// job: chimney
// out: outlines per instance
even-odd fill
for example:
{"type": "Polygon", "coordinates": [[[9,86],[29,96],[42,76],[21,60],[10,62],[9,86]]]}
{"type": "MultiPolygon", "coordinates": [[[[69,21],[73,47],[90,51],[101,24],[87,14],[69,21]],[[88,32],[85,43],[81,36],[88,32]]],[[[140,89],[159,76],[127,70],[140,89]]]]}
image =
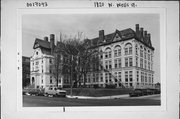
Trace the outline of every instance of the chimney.
{"type": "Polygon", "coordinates": [[[143,28],[140,28],[140,40],[143,41],[143,36],[144,38],[143,33],[143,28]]]}
{"type": "Polygon", "coordinates": [[[139,31],[139,24],[136,24],[135,28],[136,26],[136,32],[138,35],[139,31]]]}
{"type": "Polygon", "coordinates": [[[99,42],[103,42],[104,38],[104,30],[100,30],[99,33],[99,42]]]}
{"type": "Polygon", "coordinates": [[[147,35],[147,31],[144,31],[144,38],[146,43],[148,43],[147,35]]]}
{"type": "Polygon", "coordinates": [[[151,34],[149,34],[151,33],[147,34],[147,40],[149,45],[151,46],[152,45],[151,42],[151,34]]]}
{"type": "Polygon", "coordinates": [[[50,34],[50,43],[51,53],[52,55],[54,50],[55,44],[55,35],[54,34],[50,34]]]}
{"type": "Polygon", "coordinates": [[[44,40],[48,42],[48,37],[44,37],[44,40]]]}

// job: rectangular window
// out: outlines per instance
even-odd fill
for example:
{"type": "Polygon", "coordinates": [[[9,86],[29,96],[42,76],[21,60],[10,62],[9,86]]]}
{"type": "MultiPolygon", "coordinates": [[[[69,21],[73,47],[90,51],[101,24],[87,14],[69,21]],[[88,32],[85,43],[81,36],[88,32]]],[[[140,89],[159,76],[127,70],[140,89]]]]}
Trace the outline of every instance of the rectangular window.
{"type": "Polygon", "coordinates": [[[109,58],[111,58],[111,51],[109,51],[109,58]]]}
{"type": "Polygon", "coordinates": [[[108,52],[105,52],[105,58],[108,58],[108,52]]]}
{"type": "Polygon", "coordinates": [[[128,82],[128,71],[126,71],[125,74],[125,82],[128,82]]]}
{"type": "Polygon", "coordinates": [[[99,75],[100,74],[96,73],[96,82],[100,81],[99,80],[99,75]]]}
{"type": "Polygon", "coordinates": [[[129,66],[133,66],[132,58],[129,58],[129,66]]]}
{"type": "Polygon", "coordinates": [[[134,72],[130,71],[129,72],[129,80],[132,81],[133,79],[133,74],[132,73],[134,72]]]}
{"type": "Polygon", "coordinates": [[[105,66],[107,70],[108,68],[108,61],[105,61],[105,66]]]}
{"type": "Polygon", "coordinates": [[[143,68],[143,59],[141,57],[140,62],[140,67],[143,68]]]}
{"type": "Polygon", "coordinates": [[[93,82],[95,82],[95,73],[93,73],[93,82]]]}
{"type": "Polygon", "coordinates": [[[49,59],[49,63],[51,64],[52,63],[52,59],[49,59]]]}
{"type": "Polygon", "coordinates": [[[144,82],[144,74],[145,73],[141,72],[141,82],[144,82]]]}
{"type": "Polygon", "coordinates": [[[144,61],[145,69],[147,68],[147,61],[146,60],[144,61]]]}
{"type": "Polygon", "coordinates": [[[146,52],[144,52],[144,57],[146,60],[146,52]]]}
{"type": "Polygon", "coordinates": [[[125,58],[125,67],[128,67],[128,58],[125,58]]]}
{"type": "Polygon", "coordinates": [[[147,73],[145,73],[145,81],[147,84],[147,73]]]}
{"type": "Polygon", "coordinates": [[[118,65],[120,69],[121,67],[121,59],[118,59],[118,65]]]}
{"type": "Polygon", "coordinates": [[[111,77],[111,73],[109,73],[109,79],[111,82],[112,75],[111,77]]]}
{"type": "Polygon", "coordinates": [[[129,54],[132,54],[132,47],[129,47],[129,54]]]}
{"type": "Polygon", "coordinates": [[[139,80],[139,71],[137,71],[137,83],[139,80]]]}
{"type": "Polygon", "coordinates": [[[118,72],[118,76],[120,83],[121,81],[121,72],[118,72]]]}
{"type": "Polygon", "coordinates": [[[110,60],[109,62],[109,69],[113,68],[112,67],[112,64],[110,60]]]}
{"type": "Polygon", "coordinates": [[[148,62],[148,68],[150,71],[150,62],[148,62]]]}
{"type": "Polygon", "coordinates": [[[121,56],[121,49],[118,49],[118,56],[121,56]]]}
{"type": "Polygon", "coordinates": [[[114,66],[116,69],[118,65],[117,64],[117,59],[115,59],[114,62],[114,66]]]}
{"type": "Polygon", "coordinates": [[[136,57],[136,65],[138,68],[138,57],[136,57]]]}
{"type": "Polygon", "coordinates": [[[148,54],[148,59],[150,62],[150,54],[148,54]]]}
{"type": "Polygon", "coordinates": [[[110,73],[105,73],[105,78],[107,84],[108,78],[108,74],[110,73]]]}
{"type": "Polygon", "coordinates": [[[39,63],[39,61],[36,61],[36,65],[40,64],[39,63]]]}
{"type": "Polygon", "coordinates": [[[114,50],[114,57],[117,57],[117,50],[114,50]]]}
{"type": "Polygon", "coordinates": [[[140,56],[143,57],[143,50],[140,50],[140,56]]]}
{"type": "Polygon", "coordinates": [[[138,47],[136,47],[136,55],[138,55],[138,47]]]}
{"type": "Polygon", "coordinates": [[[50,84],[52,84],[52,76],[50,76],[50,84]]]}
{"type": "Polygon", "coordinates": [[[114,73],[116,80],[117,78],[117,72],[114,73]]]}
{"type": "Polygon", "coordinates": [[[103,72],[102,74],[101,72],[100,77],[101,82],[103,82],[103,72]]]}
{"type": "Polygon", "coordinates": [[[125,55],[128,55],[128,48],[125,48],[125,55]]]}

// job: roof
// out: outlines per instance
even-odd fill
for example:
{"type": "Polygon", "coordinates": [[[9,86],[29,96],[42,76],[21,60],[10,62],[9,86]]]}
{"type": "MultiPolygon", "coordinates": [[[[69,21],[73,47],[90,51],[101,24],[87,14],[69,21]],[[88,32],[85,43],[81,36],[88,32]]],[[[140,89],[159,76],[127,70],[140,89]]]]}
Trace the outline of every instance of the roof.
{"type": "Polygon", "coordinates": [[[35,48],[35,44],[39,44],[39,48],[40,47],[47,49],[51,49],[50,46],[50,42],[36,38],[33,48],[34,50],[35,48]]]}
{"type": "Polygon", "coordinates": [[[103,45],[107,44],[112,43],[115,36],[117,34],[120,36],[121,40],[122,41],[134,38],[142,43],[152,49],[155,49],[152,47],[151,40],[146,39],[148,38],[143,38],[142,41],[139,37],[138,39],[138,36],[135,31],[130,28],[126,29],[120,31],[116,29],[115,32],[108,34],[104,36],[104,40],[101,44],[100,41],[99,37],[98,37],[91,39],[90,39],[92,43],[92,46],[96,46],[103,45]]]}

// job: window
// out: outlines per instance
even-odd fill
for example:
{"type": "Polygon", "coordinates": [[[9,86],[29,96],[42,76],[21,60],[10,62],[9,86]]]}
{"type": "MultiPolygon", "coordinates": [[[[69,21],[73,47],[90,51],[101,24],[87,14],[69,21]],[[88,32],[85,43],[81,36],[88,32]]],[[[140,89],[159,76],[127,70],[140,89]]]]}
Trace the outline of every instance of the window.
{"type": "Polygon", "coordinates": [[[95,73],[93,73],[93,82],[95,82],[95,73]]]}
{"type": "Polygon", "coordinates": [[[118,72],[119,81],[121,82],[121,72],[118,72]]]}
{"type": "Polygon", "coordinates": [[[119,56],[117,54],[117,50],[114,50],[114,57],[115,57],[119,56]]]}
{"type": "Polygon", "coordinates": [[[52,76],[50,76],[50,84],[52,84],[52,76]]]}
{"type": "Polygon", "coordinates": [[[132,57],[128,58],[125,58],[125,67],[128,67],[133,66],[133,62],[132,57]]]}
{"type": "Polygon", "coordinates": [[[129,66],[130,66],[134,65],[132,63],[132,58],[129,58],[129,66]]]}
{"type": "Polygon", "coordinates": [[[111,77],[112,79],[111,73],[109,73],[109,80],[111,83],[111,77]]]}
{"type": "Polygon", "coordinates": [[[52,59],[49,59],[49,63],[51,64],[52,63],[52,59]]]}
{"type": "Polygon", "coordinates": [[[143,68],[143,59],[141,57],[140,62],[140,67],[143,68]]]}
{"type": "Polygon", "coordinates": [[[42,85],[43,83],[43,78],[41,81],[42,85]]]}
{"type": "Polygon", "coordinates": [[[116,80],[117,78],[117,72],[114,73],[116,80]]]}
{"type": "Polygon", "coordinates": [[[128,55],[128,48],[125,48],[125,55],[128,55]]]}
{"type": "Polygon", "coordinates": [[[138,46],[137,45],[135,46],[136,52],[135,50],[137,56],[138,54],[138,46]]]}
{"type": "Polygon", "coordinates": [[[121,56],[121,47],[119,46],[115,46],[114,53],[114,57],[121,56]]]}
{"type": "Polygon", "coordinates": [[[99,75],[100,74],[96,73],[96,82],[100,81],[99,80],[99,75]]]}
{"type": "Polygon", "coordinates": [[[125,82],[128,82],[128,71],[126,71],[125,74],[125,82]]]}
{"type": "Polygon", "coordinates": [[[103,82],[103,73],[101,73],[100,76],[100,81],[103,82]]]}
{"type": "Polygon", "coordinates": [[[140,52],[140,57],[143,57],[143,49],[141,47],[140,52]]]}
{"type": "Polygon", "coordinates": [[[109,62],[109,69],[111,69],[112,68],[111,59],[109,62]]]}
{"type": "Polygon", "coordinates": [[[128,58],[125,58],[125,67],[128,67],[128,58]]]}
{"type": "Polygon", "coordinates": [[[151,82],[151,74],[149,74],[148,78],[149,76],[149,85],[151,82]]]}
{"type": "Polygon", "coordinates": [[[121,49],[122,48],[118,49],[118,56],[121,56],[121,49]]]}
{"type": "Polygon", "coordinates": [[[36,52],[36,55],[38,55],[38,52],[36,52]]]}
{"type": "Polygon", "coordinates": [[[111,58],[111,51],[109,51],[109,58],[111,58]]]}
{"type": "Polygon", "coordinates": [[[118,65],[117,64],[117,59],[115,59],[114,62],[114,66],[116,69],[118,65]]]}
{"type": "Polygon", "coordinates": [[[110,48],[106,48],[105,53],[105,58],[111,58],[111,49],[110,48]]]}
{"type": "Polygon", "coordinates": [[[144,74],[145,73],[141,72],[141,82],[144,82],[144,74]]]}
{"type": "Polygon", "coordinates": [[[147,73],[145,73],[145,82],[147,82],[147,73]]]}
{"type": "Polygon", "coordinates": [[[128,42],[125,46],[125,55],[131,55],[132,53],[132,45],[129,43],[128,42]]]}
{"type": "Polygon", "coordinates": [[[108,52],[105,52],[105,58],[108,58],[108,52]]]}
{"type": "Polygon", "coordinates": [[[42,60],[42,65],[43,63],[43,58],[42,60]]]}
{"type": "Polygon", "coordinates": [[[138,70],[136,76],[137,74],[137,83],[139,80],[139,72],[138,70]]]}
{"type": "Polygon", "coordinates": [[[147,68],[147,61],[146,60],[144,61],[145,69],[147,68]]]}
{"type": "Polygon", "coordinates": [[[108,61],[105,61],[105,66],[107,70],[108,68],[108,61]]]}
{"type": "Polygon", "coordinates": [[[120,69],[121,67],[121,59],[118,59],[118,65],[120,69]]]}
{"type": "Polygon", "coordinates": [[[150,62],[150,54],[148,54],[148,59],[150,62]]]}
{"type": "Polygon", "coordinates": [[[132,81],[133,80],[133,76],[132,71],[129,71],[129,80],[132,81]]]}
{"type": "Polygon", "coordinates": [[[148,62],[148,68],[150,71],[150,62],[148,62]]]}
{"type": "Polygon", "coordinates": [[[36,65],[40,64],[39,63],[39,61],[36,61],[36,65]]]}
{"type": "Polygon", "coordinates": [[[108,82],[108,74],[110,73],[105,73],[105,78],[107,84],[108,82]]]}
{"type": "Polygon", "coordinates": [[[138,57],[136,57],[136,65],[138,68],[138,57]]]}

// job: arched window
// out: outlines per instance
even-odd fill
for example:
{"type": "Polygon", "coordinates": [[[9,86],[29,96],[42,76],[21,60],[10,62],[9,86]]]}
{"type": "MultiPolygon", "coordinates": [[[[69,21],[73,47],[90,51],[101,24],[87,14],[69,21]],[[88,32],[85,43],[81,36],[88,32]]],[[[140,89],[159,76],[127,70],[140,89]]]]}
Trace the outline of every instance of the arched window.
{"type": "Polygon", "coordinates": [[[111,58],[111,49],[110,48],[106,48],[105,53],[105,58],[111,58]]]}
{"type": "Polygon", "coordinates": [[[125,55],[129,55],[132,54],[132,47],[131,43],[127,43],[125,46],[125,55]]]}
{"type": "Polygon", "coordinates": [[[115,46],[114,51],[114,57],[122,56],[121,55],[121,47],[118,45],[119,46],[115,46]]]}
{"type": "Polygon", "coordinates": [[[34,84],[35,80],[33,76],[32,79],[32,84],[34,84]]]}

